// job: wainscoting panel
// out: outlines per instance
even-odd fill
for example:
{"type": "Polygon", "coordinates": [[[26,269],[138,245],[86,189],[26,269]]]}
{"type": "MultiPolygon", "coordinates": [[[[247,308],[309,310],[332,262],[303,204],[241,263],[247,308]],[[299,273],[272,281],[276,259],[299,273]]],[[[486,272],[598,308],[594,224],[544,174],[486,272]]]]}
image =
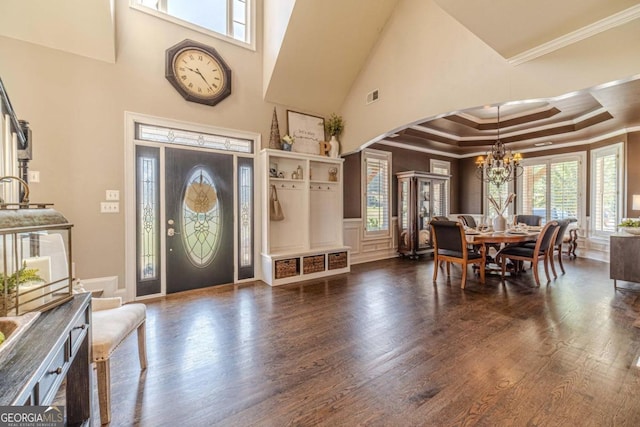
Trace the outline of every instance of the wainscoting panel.
{"type": "Polygon", "coordinates": [[[397,218],[393,216],[391,225],[393,231],[390,237],[367,239],[363,239],[363,222],[361,218],[352,218],[343,220],[343,228],[344,244],[351,247],[350,254],[350,263],[355,264],[390,258],[398,256],[397,251],[397,218]]]}

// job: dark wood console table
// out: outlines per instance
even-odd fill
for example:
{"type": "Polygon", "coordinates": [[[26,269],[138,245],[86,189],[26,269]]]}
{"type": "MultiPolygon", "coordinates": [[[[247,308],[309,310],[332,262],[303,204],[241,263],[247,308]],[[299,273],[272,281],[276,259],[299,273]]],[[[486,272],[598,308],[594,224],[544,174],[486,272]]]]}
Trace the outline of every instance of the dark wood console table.
{"type": "Polygon", "coordinates": [[[91,373],[90,369],[91,329],[90,323],[91,317],[91,297],[89,293],[76,294],[72,300],[46,312],[42,313],[11,351],[7,358],[0,366],[0,406],[41,405],[50,405],[53,401],[57,391],[66,375],[66,404],[67,426],[90,424],[91,406],[91,373]]]}
{"type": "Polygon", "coordinates": [[[616,280],[620,280],[640,283],[640,264],[638,261],[638,255],[640,252],[640,236],[624,234],[610,236],[610,277],[614,282],[614,289],[618,289],[616,280]]]}

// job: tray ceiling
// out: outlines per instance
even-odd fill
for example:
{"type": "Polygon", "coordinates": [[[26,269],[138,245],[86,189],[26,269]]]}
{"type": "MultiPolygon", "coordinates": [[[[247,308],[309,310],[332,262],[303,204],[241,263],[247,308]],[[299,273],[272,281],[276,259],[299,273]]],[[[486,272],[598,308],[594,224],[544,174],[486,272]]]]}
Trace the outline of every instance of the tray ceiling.
{"type": "Polygon", "coordinates": [[[500,106],[500,123],[497,119],[497,106],[478,107],[444,115],[409,126],[388,136],[383,140],[403,145],[407,148],[427,149],[462,157],[474,155],[487,149],[497,138],[499,126],[501,140],[511,149],[521,151],[534,150],[542,144],[551,145],[581,144],[626,131],[640,131],[640,75],[637,79],[598,87],[557,98],[511,103],[500,106]]]}

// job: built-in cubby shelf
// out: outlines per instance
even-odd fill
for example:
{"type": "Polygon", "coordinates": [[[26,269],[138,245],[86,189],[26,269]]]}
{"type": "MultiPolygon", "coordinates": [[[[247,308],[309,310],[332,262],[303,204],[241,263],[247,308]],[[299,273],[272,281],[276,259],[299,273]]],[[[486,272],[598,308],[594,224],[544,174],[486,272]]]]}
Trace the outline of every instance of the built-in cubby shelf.
{"type": "Polygon", "coordinates": [[[277,150],[266,149],[261,151],[261,163],[265,176],[262,197],[264,214],[262,228],[263,237],[261,254],[264,279],[270,285],[277,285],[342,273],[349,271],[349,248],[343,245],[342,223],[343,219],[343,159],[339,159],[277,150]],[[271,220],[269,215],[272,193],[275,190],[285,218],[280,221],[271,220]]]}

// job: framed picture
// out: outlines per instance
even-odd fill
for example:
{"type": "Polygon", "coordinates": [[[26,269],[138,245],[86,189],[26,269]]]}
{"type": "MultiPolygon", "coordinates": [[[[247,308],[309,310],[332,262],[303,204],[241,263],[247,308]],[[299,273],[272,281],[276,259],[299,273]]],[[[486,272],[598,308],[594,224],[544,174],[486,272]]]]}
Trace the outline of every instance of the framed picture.
{"type": "Polygon", "coordinates": [[[295,142],[293,145],[293,151],[311,154],[320,154],[320,142],[326,141],[325,137],[324,118],[287,110],[287,133],[295,138],[295,142]]]}

